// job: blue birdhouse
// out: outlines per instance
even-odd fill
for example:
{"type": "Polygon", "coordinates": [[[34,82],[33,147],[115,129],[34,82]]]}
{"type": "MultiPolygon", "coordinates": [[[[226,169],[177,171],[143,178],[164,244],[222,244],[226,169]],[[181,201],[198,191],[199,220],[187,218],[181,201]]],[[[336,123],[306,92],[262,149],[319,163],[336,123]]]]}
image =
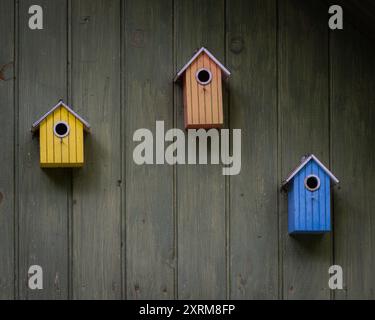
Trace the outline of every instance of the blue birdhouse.
{"type": "Polygon", "coordinates": [[[302,158],[301,162],[296,169],[291,172],[291,173],[283,183],[283,187],[287,189],[288,195],[288,231],[290,234],[303,233],[322,233],[331,231],[331,206],[330,202],[331,196],[331,183],[336,185],[339,181],[313,154],[302,158]]]}

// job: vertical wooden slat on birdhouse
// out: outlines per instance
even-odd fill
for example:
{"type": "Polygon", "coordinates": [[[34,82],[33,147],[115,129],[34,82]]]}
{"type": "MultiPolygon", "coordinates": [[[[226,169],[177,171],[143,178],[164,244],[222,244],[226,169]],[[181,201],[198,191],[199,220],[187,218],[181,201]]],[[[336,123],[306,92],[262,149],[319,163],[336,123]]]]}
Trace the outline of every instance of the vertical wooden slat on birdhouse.
{"type": "Polygon", "coordinates": [[[69,142],[69,162],[73,163],[77,162],[77,154],[76,137],[77,133],[76,132],[76,119],[73,114],[69,113],[68,116],[68,122],[70,127],[69,142]]]}
{"type": "Polygon", "coordinates": [[[190,106],[188,105],[188,101],[191,101],[192,97],[191,96],[191,85],[190,70],[187,71],[187,76],[184,77],[183,82],[183,95],[184,115],[184,120],[185,126],[186,128],[187,124],[192,122],[192,110],[190,106]]]}
{"type": "MultiPolygon", "coordinates": [[[[320,196],[319,203],[319,225],[322,230],[325,227],[326,223],[326,207],[328,202],[329,204],[329,199],[321,199],[321,197],[320,196]]],[[[329,195],[329,190],[330,184],[329,177],[327,182],[327,177],[323,178],[325,179],[321,179],[321,187],[323,191],[324,189],[324,194],[327,194],[327,190],[329,195]],[[327,188],[328,186],[328,190],[327,188]]],[[[322,170],[319,170],[319,174],[321,171],[322,170]]]]}
{"type": "Polygon", "coordinates": [[[84,162],[84,158],[83,137],[83,127],[82,122],[80,122],[77,118],[76,120],[76,134],[77,152],[77,163],[81,164],[84,162]]]}
{"type": "MultiPolygon", "coordinates": [[[[196,74],[198,68],[197,61],[193,61],[191,68],[189,68],[189,73],[191,81],[191,94],[192,100],[190,101],[186,101],[190,104],[192,111],[192,117],[193,121],[192,124],[199,124],[200,122],[199,105],[200,107],[199,95],[199,91],[198,84],[195,79],[195,72],[196,74]]],[[[184,107],[190,108],[189,107],[189,106],[190,105],[184,107]]],[[[192,123],[188,123],[189,126],[192,123]]]]}
{"type": "Polygon", "coordinates": [[[45,145],[47,154],[47,163],[53,163],[55,159],[54,148],[54,136],[51,134],[49,133],[53,132],[53,116],[51,115],[44,120],[47,123],[46,128],[47,141],[47,145],[45,145]]]}
{"type": "Polygon", "coordinates": [[[211,109],[212,111],[212,123],[216,124],[220,123],[219,120],[219,113],[218,88],[217,82],[218,80],[218,74],[220,71],[212,60],[209,60],[209,65],[212,75],[211,89],[212,105],[211,109]]]}
{"type": "MultiPolygon", "coordinates": [[[[199,124],[203,124],[206,123],[205,114],[205,100],[204,87],[200,84],[198,83],[197,87],[198,89],[198,96],[199,104],[198,108],[199,112],[199,124]]],[[[203,68],[203,62],[202,55],[201,57],[197,59],[197,71],[202,68],[203,68]]],[[[196,77],[196,72],[194,72],[192,76],[196,77]]]]}
{"type": "MultiPolygon", "coordinates": [[[[205,111],[205,122],[203,123],[213,123],[212,118],[212,88],[211,90],[212,83],[212,79],[211,81],[208,85],[202,86],[203,88],[205,111]]],[[[211,71],[211,75],[212,77],[212,72],[210,69],[210,61],[209,57],[205,54],[203,54],[202,57],[203,64],[203,68],[206,68],[211,71]]]]}
{"type": "MultiPolygon", "coordinates": [[[[61,139],[61,144],[60,142],[61,150],[61,162],[64,164],[68,164],[69,162],[69,140],[70,132],[69,130],[69,134],[61,139]]],[[[60,107],[60,111],[61,113],[60,118],[61,116],[61,121],[63,121],[68,124],[68,111],[64,108],[60,107]]]]}
{"type": "MultiPolygon", "coordinates": [[[[305,188],[307,187],[303,188],[303,198],[300,199],[306,199],[306,209],[305,213],[306,217],[306,228],[309,230],[313,230],[313,222],[312,224],[314,211],[313,210],[313,204],[315,196],[315,194],[310,194],[312,193],[305,188]]],[[[304,181],[306,177],[312,173],[312,163],[309,163],[304,169],[304,176],[300,176],[301,181],[304,185],[304,181]]]]}
{"type": "MultiPolygon", "coordinates": [[[[54,154],[55,162],[61,163],[61,156],[62,158],[61,149],[61,138],[56,136],[57,135],[53,135],[54,139],[54,154]]],[[[59,121],[61,120],[61,115],[60,117],[61,112],[60,111],[60,107],[53,112],[53,121],[54,125],[59,121]]]]}
{"type": "MultiPolygon", "coordinates": [[[[312,219],[312,226],[314,230],[315,228],[319,231],[320,223],[319,219],[320,217],[320,200],[324,200],[324,196],[323,196],[322,196],[319,191],[312,196],[313,200],[311,203],[312,203],[312,210],[313,214],[312,219]]],[[[319,177],[320,176],[319,171],[320,173],[319,168],[317,164],[316,163],[312,163],[311,170],[311,174],[319,177]]],[[[324,195],[324,188],[322,188],[322,185],[320,187],[323,192],[323,195],[324,195]]],[[[324,181],[324,175],[322,175],[323,179],[319,179],[324,181]]],[[[321,182],[319,183],[322,184],[321,182]]]]}
{"type": "Polygon", "coordinates": [[[43,121],[40,126],[39,130],[40,138],[40,162],[42,163],[46,163],[47,161],[47,148],[48,150],[47,143],[47,122],[45,121],[43,121]]]}
{"type": "Polygon", "coordinates": [[[223,106],[222,87],[222,73],[221,69],[217,66],[216,65],[216,69],[217,77],[216,79],[217,83],[217,94],[218,98],[217,99],[218,103],[216,108],[219,116],[218,123],[216,124],[220,125],[223,124],[223,106]]]}

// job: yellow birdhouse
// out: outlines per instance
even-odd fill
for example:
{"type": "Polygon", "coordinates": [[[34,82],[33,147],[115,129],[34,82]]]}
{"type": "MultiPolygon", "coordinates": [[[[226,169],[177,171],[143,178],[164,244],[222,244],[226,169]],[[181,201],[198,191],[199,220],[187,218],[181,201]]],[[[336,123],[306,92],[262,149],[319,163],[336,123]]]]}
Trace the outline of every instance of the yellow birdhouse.
{"type": "Polygon", "coordinates": [[[84,162],[84,138],[83,140],[84,131],[89,132],[90,128],[90,124],[72,110],[72,109],[61,101],[32,125],[32,132],[36,132],[39,128],[40,154],[40,167],[81,167],[84,162]]]}
{"type": "Polygon", "coordinates": [[[222,79],[230,76],[230,72],[203,46],[187,63],[177,74],[174,80],[176,81],[182,78],[183,82],[184,115],[185,121],[185,128],[220,128],[223,124],[223,109],[222,86],[222,79]]]}

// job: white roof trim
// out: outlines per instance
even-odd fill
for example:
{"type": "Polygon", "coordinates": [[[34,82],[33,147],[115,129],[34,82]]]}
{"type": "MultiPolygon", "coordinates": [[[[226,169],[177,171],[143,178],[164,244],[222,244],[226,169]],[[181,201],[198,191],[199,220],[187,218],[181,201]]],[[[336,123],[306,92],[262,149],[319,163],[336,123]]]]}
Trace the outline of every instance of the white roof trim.
{"type": "Polygon", "coordinates": [[[35,122],[32,125],[31,131],[34,132],[37,130],[41,122],[49,115],[53,112],[59,107],[62,106],[64,107],[77,118],[82,122],[86,131],[90,131],[90,124],[80,116],[67,105],[61,100],[56,104],[56,105],[39,119],[35,122]]]}
{"type": "Polygon", "coordinates": [[[174,82],[176,82],[191,64],[202,52],[206,53],[221,69],[226,77],[230,76],[231,73],[230,72],[227,68],[223,67],[225,66],[219,62],[206,48],[203,47],[197,51],[194,55],[183,67],[177,74],[174,79],[174,82]]]}
{"type": "Polygon", "coordinates": [[[310,156],[306,157],[306,159],[302,161],[300,165],[294,170],[291,173],[287,178],[282,184],[282,186],[284,186],[289,183],[292,178],[312,159],[317,162],[317,163],[329,176],[335,184],[339,183],[339,180],[325,167],[315,155],[311,154],[310,156]]]}

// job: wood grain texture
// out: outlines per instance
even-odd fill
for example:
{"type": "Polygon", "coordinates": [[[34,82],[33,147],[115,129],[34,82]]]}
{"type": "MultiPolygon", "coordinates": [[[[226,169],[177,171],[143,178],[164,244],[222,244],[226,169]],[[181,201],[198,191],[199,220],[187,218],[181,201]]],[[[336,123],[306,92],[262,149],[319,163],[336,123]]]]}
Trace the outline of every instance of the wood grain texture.
{"type": "MultiPolygon", "coordinates": [[[[212,105],[212,79],[209,84],[205,85],[203,89],[204,96],[205,114],[205,123],[209,124],[213,123],[212,118],[212,110],[213,106],[212,105]]],[[[206,68],[210,70],[210,62],[212,61],[204,52],[203,57],[203,68],[206,68]]],[[[217,105],[213,107],[217,107],[217,105]]]]}
{"type": "Polygon", "coordinates": [[[200,113],[199,109],[200,105],[199,94],[198,83],[195,81],[193,81],[194,75],[197,71],[198,67],[198,62],[196,59],[187,70],[186,76],[187,75],[189,75],[190,79],[191,89],[191,99],[192,104],[191,106],[193,123],[200,123],[200,113]]]}
{"type": "Polygon", "coordinates": [[[21,299],[67,299],[68,282],[67,209],[69,178],[64,169],[40,169],[39,164],[39,139],[30,133],[31,124],[50,109],[60,98],[66,97],[67,71],[67,45],[66,41],[67,27],[67,2],[63,0],[49,1],[45,0],[37,1],[44,11],[44,30],[30,30],[28,26],[28,9],[35,2],[26,0],[19,2],[19,85],[19,117],[18,132],[19,142],[18,151],[19,157],[17,165],[18,174],[19,228],[19,294],[21,299]],[[29,290],[28,285],[28,269],[33,264],[40,265],[43,269],[43,290],[29,290]]]}
{"type": "Polygon", "coordinates": [[[0,157],[1,168],[0,173],[0,250],[1,254],[0,273],[0,299],[12,299],[15,293],[14,290],[15,273],[14,254],[15,243],[14,238],[14,196],[14,169],[15,165],[14,150],[15,141],[14,130],[15,104],[14,103],[14,68],[15,64],[14,59],[14,38],[15,34],[14,23],[15,18],[13,0],[5,0],[0,2],[0,28],[2,35],[0,50],[0,108],[1,112],[0,119],[0,127],[2,131],[0,143],[1,148],[0,157]]]}
{"type": "MultiPolygon", "coordinates": [[[[67,136],[63,138],[62,138],[60,142],[61,148],[61,162],[65,164],[68,164],[69,162],[69,137],[67,136]]],[[[60,110],[60,117],[61,121],[63,121],[68,124],[68,113],[66,109],[61,107],[60,110]]]]}
{"type": "MultiPolygon", "coordinates": [[[[120,299],[204,299],[218,298],[251,299],[331,299],[374,299],[374,204],[373,190],[375,154],[374,108],[375,98],[373,87],[375,71],[373,36],[369,17],[374,14],[369,0],[364,0],[353,6],[344,6],[344,30],[328,33],[328,1],[268,0],[154,0],[38,0],[0,0],[0,44],[0,164],[0,299],[120,299]],[[174,75],[200,46],[205,46],[233,72],[227,83],[223,82],[223,95],[218,95],[218,103],[224,102],[224,113],[212,114],[213,121],[225,119],[224,128],[242,128],[242,167],[240,175],[224,178],[220,165],[135,165],[132,156],[135,145],[131,138],[136,129],[144,127],[155,133],[155,120],[165,120],[165,130],[175,127],[184,128],[183,87],[173,83],[174,75]],[[303,154],[314,152],[341,181],[333,190],[332,205],[334,228],[330,235],[291,236],[287,235],[287,195],[279,190],[280,182],[298,162],[303,154]],[[82,169],[40,168],[39,137],[30,133],[31,124],[62,98],[93,125],[91,134],[83,136],[82,123],[68,117],[71,132],[82,142],[85,138],[85,151],[69,142],[68,158],[86,162],[82,169]],[[334,263],[342,265],[344,273],[344,290],[332,292],[328,288],[328,267],[334,263]],[[28,290],[28,268],[35,264],[43,266],[44,290],[28,290]],[[28,8],[34,4],[42,5],[44,15],[44,30],[30,30],[28,8]]],[[[53,150],[54,137],[42,135],[53,130],[52,116],[41,127],[42,139],[53,150]]],[[[197,122],[208,115],[190,111],[190,121],[197,122]]],[[[53,163],[54,153],[48,152],[41,157],[53,163]]],[[[211,85],[212,91],[219,90],[221,79],[211,85]]]]}
{"type": "Polygon", "coordinates": [[[240,174],[230,177],[230,291],[232,299],[274,299],[278,297],[278,237],[277,196],[278,190],[277,167],[277,144],[276,37],[276,10],[275,1],[257,1],[235,0],[228,3],[227,11],[228,23],[228,67],[232,73],[229,83],[229,101],[230,127],[242,129],[242,165],[240,174]]]}
{"type": "MultiPolygon", "coordinates": [[[[199,122],[200,124],[204,124],[206,119],[205,100],[205,96],[203,88],[203,86],[198,83],[197,82],[198,98],[198,104],[199,122]]],[[[196,61],[196,65],[197,69],[191,72],[193,78],[195,78],[195,75],[198,71],[199,70],[203,68],[203,59],[197,59],[196,61]]]]}
{"type": "Polygon", "coordinates": [[[340,178],[340,184],[334,191],[334,214],[335,264],[342,266],[344,279],[344,290],[337,290],[334,295],[338,299],[375,299],[375,276],[373,272],[375,268],[375,235],[374,231],[375,225],[374,213],[375,203],[374,192],[375,170],[375,133],[374,129],[375,117],[375,95],[374,86],[375,64],[373,56],[375,47],[373,43],[350,26],[346,26],[342,33],[331,32],[331,92],[332,110],[331,114],[332,124],[332,166],[335,173],[340,178]]]}
{"type": "MultiPolygon", "coordinates": [[[[73,299],[116,299],[121,298],[121,159],[120,128],[120,0],[81,0],[72,2],[72,108],[87,119],[92,127],[92,134],[85,136],[85,164],[83,168],[75,171],[73,175],[73,249],[73,267],[72,271],[73,299]]],[[[77,131],[82,125],[76,121],[77,131]]],[[[84,156],[77,152],[77,158],[84,156]]]]}
{"type": "MultiPolygon", "coordinates": [[[[61,139],[54,134],[52,134],[53,138],[53,144],[54,158],[54,162],[62,162],[62,143],[61,139]]],[[[61,108],[59,108],[55,110],[51,116],[53,120],[52,119],[53,129],[54,129],[56,123],[60,121],[61,119],[61,108]]]]}
{"type": "Polygon", "coordinates": [[[219,87],[218,85],[219,77],[221,82],[221,69],[211,60],[209,64],[210,69],[212,73],[212,77],[213,77],[211,84],[212,96],[211,94],[212,100],[212,122],[218,124],[219,122],[219,114],[222,114],[223,110],[219,110],[222,106],[223,105],[219,103],[219,91],[218,93],[219,87]]]}
{"type": "Polygon", "coordinates": [[[69,161],[72,162],[76,162],[77,160],[77,147],[76,138],[77,140],[76,122],[78,122],[78,121],[74,115],[70,113],[68,113],[68,121],[70,129],[69,140],[69,161]]]}
{"type": "MultiPolygon", "coordinates": [[[[177,167],[177,216],[178,238],[178,298],[183,299],[222,299],[226,297],[226,253],[225,200],[225,178],[221,175],[221,166],[209,165],[185,165],[177,167]]],[[[207,47],[219,60],[224,62],[224,1],[200,1],[180,0],[175,2],[174,12],[175,20],[175,51],[176,71],[188,61],[194,51],[203,46],[207,47]]],[[[182,94],[180,87],[176,87],[175,104],[177,116],[177,127],[183,128],[183,117],[182,94]]]]}
{"type": "Polygon", "coordinates": [[[76,147],[77,155],[77,160],[76,158],[77,163],[83,163],[85,158],[84,153],[84,136],[83,125],[81,121],[78,121],[77,118],[75,123],[76,125],[76,138],[77,143],[76,147]]]}
{"type": "MultiPolygon", "coordinates": [[[[278,59],[279,73],[278,97],[279,101],[280,153],[281,176],[280,183],[297,164],[305,153],[313,153],[324,163],[329,163],[329,124],[328,67],[328,43],[327,8],[316,1],[279,0],[279,55],[278,59]]],[[[287,232],[287,196],[286,192],[281,192],[279,198],[280,237],[283,263],[282,274],[283,295],[284,299],[330,299],[330,292],[328,285],[328,269],[331,263],[331,241],[330,234],[320,236],[314,235],[307,235],[289,236],[287,232]]]]}
{"type": "MultiPolygon", "coordinates": [[[[50,150],[50,152],[47,152],[47,162],[49,163],[53,163],[55,159],[54,154],[54,136],[52,135],[48,135],[47,132],[53,132],[53,115],[51,116],[46,118],[46,134],[47,146],[47,150],[50,150]]],[[[41,140],[39,143],[39,149],[40,147],[41,140]]]]}
{"type": "Polygon", "coordinates": [[[193,116],[192,112],[193,112],[191,105],[192,98],[191,81],[191,73],[189,67],[185,72],[185,74],[183,78],[183,94],[184,118],[184,122],[185,128],[186,128],[188,124],[193,122],[193,116]]]}
{"type": "MultiPolygon", "coordinates": [[[[47,130],[47,119],[46,119],[40,123],[39,130],[39,139],[40,159],[40,163],[47,163],[48,154],[47,135],[48,137],[47,130]]],[[[49,152],[53,152],[52,148],[49,152]]]]}
{"type": "MultiPolygon", "coordinates": [[[[140,128],[147,128],[153,132],[155,141],[155,121],[164,121],[165,131],[173,127],[173,58],[172,43],[173,37],[172,0],[156,0],[151,2],[147,0],[125,1],[125,44],[126,48],[124,81],[126,106],[124,112],[125,137],[123,137],[126,153],[126,186],[125,190],[126,214],[126,291],[128,299],[174,299],[174,278],[176,265],[174,239],[173,182],[173,167],[166,164],[145,165],[139,166],[133,160],[133,149],[139,142],[133,142],[133,133],[140,128]]],[[[164,147],[158,156],[154,148],[154,158],[164,158],[164,147]]]]}

